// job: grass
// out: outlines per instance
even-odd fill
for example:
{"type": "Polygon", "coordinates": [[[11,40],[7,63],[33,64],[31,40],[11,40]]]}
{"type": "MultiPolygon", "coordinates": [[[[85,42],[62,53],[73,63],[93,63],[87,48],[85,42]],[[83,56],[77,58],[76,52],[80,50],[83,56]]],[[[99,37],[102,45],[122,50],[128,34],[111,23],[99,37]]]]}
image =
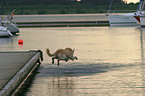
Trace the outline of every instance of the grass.
{"type": "MultiPolygon", "coordinates": [[[[27,6],[29,5],[13,6],[9,6],[9,8],[13,10],[13,9],[17,10],[15,12],[16,15],[22,15],[37,14],[81,14],[85,13],[83,14],[90,13],[106,13],[109,8],[109,5],[99,6],[92,6],[85,4],[79,5],[81,4],[77,4],[73,5],[74,4],[70,5],[35,5],[27,6]]],[[[136,10],[138,5],[116,5],[112,6],[112,9],[119,10],[136,10]]],[[[8,6],[4,6],[3,8],[6,13],[6,14],[10,13],[10,10],[6,7],[8,6]]]]}

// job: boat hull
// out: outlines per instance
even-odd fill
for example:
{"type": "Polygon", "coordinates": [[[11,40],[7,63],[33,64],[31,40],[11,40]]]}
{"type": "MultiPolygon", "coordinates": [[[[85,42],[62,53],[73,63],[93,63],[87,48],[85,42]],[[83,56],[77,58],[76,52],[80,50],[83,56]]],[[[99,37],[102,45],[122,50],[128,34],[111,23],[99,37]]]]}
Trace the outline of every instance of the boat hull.
{"type": "Polygon", "coordinates": [[[7,27],[9,31],[13,34],[19,33],[19,28],[13,23],[8,22],[10,21],[1,21],[1,26],[7,27]]]}
{"type": "Polygon", "coordinates": [[[132,15],[109,15],[108,17],[110,25],[111,26],[135,26],[139,25],[139,21],[132,15]]]}
{"type": "Polygon", "coordinates": [[[141,23],[141,27],[145,27],[145,16],[141,16],[140,19],[141,23]]]}
{"type": "Polygon", "coordinates": [[[0,30],[0,37],[7,37],[12,36],[10,32],[8,32],[9,30],[6,32],[0,30]]]}
{"type": "Polygon", "coordinates": [[[0,27],[0,37],[6,37],[13,36],[9,30],[6,29],[8,28],[0,27]]]}
{"type": "Polygon", "coordinates": [[[12,23],[13,24],[9,24],[8,27],[8,31],[9,29],[11,33],[14,34],[19,33],[19,28],[12,23]]]}

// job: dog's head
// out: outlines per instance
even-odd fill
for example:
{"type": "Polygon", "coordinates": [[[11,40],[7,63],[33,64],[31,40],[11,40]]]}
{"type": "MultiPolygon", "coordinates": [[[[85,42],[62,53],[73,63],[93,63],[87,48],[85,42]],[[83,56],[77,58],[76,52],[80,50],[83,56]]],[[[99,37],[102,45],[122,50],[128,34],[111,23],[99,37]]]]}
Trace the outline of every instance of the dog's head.
{"type": "Polygon", "coordinates": [[[70,48],[65,48],[65,50],[67,50],[71,52],[74,52],[75,50],[74,48],[73,50],[70,48]]]}

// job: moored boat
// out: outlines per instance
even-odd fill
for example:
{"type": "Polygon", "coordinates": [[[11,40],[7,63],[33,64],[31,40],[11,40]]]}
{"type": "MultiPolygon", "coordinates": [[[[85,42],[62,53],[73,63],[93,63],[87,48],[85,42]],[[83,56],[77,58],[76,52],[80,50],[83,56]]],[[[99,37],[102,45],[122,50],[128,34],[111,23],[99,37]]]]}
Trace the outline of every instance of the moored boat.
{"type": "Polygon", "coordinates": [[[141,15],[140,18],[141,23],[141,27],[145,27],[145,14],[143,15],[141,15]]]}
{"type": "Polygon", "coordinates": [[[109,22],[110,26],[123,26],[127,25],[131,26],[135,26],[139,25],[140,20],[138,16],[136,15],[133,14],[135,13],[127,13],[129,14],[117,15],[108,15],[109,22]]]}
{"type": "Polygon", "coordinates": [[[14,14],[12,13],[16,10],[13,10],[9,15],[8,14],[6,18],[2,17],[2,19],[0,23],[1,26],[6,27],[7,27],[9,31],[13,34],[19,33],[19,29],[13,19],[14,14]]]}
{"type": "Polygon", "coordinates": [[[137,10],[115,10],[117,11],[114,10],[110,10],[113,2],[113,0],[112,1],[110,5],[110,7],[107,13],[107,14],[109,21],[110,26],[128,26],[126,25],[131,26],[136,26],[140,25],[140,21],[139,14],[140,16],[139,10],[141,10],[141,4],[140,2],[139,6],[137,10]],[[132,12],[128,13],[119,14],[121,12],[127,12],[130,11],[132,12]],[[115,12],[118,11],[119,13],[115,12]]]}
{"type": "Polygon", "coordinates": [[[6,37],[13,36],[11,33],[6,27],[0,26],[0,37],[6,37]]]}
{"type": "Polygon", "coordinates": [[[1,26],[7,27],[9,31],[13,34],[19,33],[19,29],[15,24],[10,22],[11,21],[1,21],[1,26]]]}
{"type": "Polygon", "coordinates": [[[141,0],[141,4],[142,10],[140,10],[140,23],[141,21],[140,25],[141,23],[141,27],[145,27],[145,9],[144,8],[145,0],[141,0]]]}

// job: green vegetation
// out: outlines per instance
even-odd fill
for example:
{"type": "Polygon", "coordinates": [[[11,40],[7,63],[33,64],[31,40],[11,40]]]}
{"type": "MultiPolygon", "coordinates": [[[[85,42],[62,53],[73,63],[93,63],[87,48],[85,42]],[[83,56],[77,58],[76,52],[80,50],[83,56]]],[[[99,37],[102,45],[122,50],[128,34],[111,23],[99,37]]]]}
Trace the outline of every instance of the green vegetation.
{"type": "MultiPolygon", "coordinates": [[[[8,14],[11,10],[16,9],[15,14],[23,15],[34,14],[75,14],[92,13],[106,13],[109,8],[111,0],[83,0],[79,1],[73,0],[2,0],[1,4],[0,2],[1,10],[0,14],[8,14]]],[[[113,5],[111,9],[114,10],[136,10],[138,6],[138,3],[136,4],[133,3],[127,4],[121,0],[114,0],[113,5]]]]}

